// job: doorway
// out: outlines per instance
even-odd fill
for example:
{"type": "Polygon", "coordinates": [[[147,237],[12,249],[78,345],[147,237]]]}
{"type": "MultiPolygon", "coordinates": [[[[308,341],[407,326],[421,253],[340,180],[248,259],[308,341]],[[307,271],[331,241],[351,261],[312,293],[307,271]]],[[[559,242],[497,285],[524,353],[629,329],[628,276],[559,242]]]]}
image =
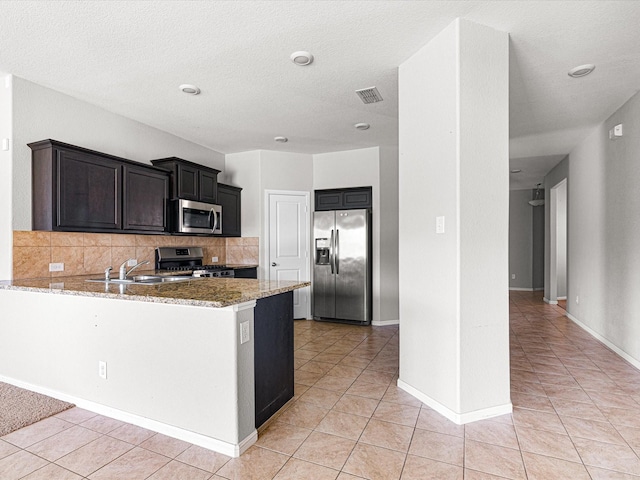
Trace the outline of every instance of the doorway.
{"type": "Polygon", "coordinates": [[[567,180],[566,178],[550,189],[550,267],[549,304],[558,304],[558,301],[565,301],[567,297],[567,289],[568,287],[567,276],[567,180]]]}
{"type": "MultiPolygon", "coordinates": [[[[309,281],[309,227],[310,223],[309,214],[309,192],[282,191],[266,190],[265,211],[265,257],[266,261],[265,265],[266,279],[274,281],[309,281]]],[[[294,290],[294,318],[310,318],[310,286],[294,290]]]]}

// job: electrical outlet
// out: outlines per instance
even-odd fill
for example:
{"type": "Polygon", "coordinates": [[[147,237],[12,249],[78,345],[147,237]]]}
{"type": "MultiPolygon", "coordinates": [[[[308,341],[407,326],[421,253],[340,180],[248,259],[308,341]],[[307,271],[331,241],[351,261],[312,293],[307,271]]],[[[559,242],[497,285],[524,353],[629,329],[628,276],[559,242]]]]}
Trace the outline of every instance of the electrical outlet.
{"type": "Polygon", "coordinates": [[[138,263],[137,259],[129,259],[127,263],[127,266],[131,267],[137,265],[138,263]]]}
{"type": "Polygon", "coordinates": [[[240,323],[240,343],[243,344],[249,341],[250,341],[250,326],[249,321],[245,321],[240,323]]]}
{"type": "Polygon", "coordinates": [[[443,216],[440,216],[436,217],[436,232],[437,234],[441,234],[445,233],[445,217],[443,216]]]}
{"type": "Polygon", "coordinates": [[[216,263],[218,262],[218,258],[219,257],[215,256],[213,257],[212,258],[212,263],[216,263]]]}
{"type": "Polygon", "coordinates": [[[511,274],[511,279],[516,279],[516,274],[511,274]]]}
{"type": "Polygon", "coordinates": [[[101,378],[106,379],[107,379],[107,363],[104,361],[99,361],[98,364],[98,374],[101,378]]]}
{"type": "Polygon", "coordinates": [[[579,304],[579,296],[576,296],[576,304],[579,304]]]}
{"type": "Polygon", "coordinates": [[[64,271],[64,263],[49,263],[49,271],[51,272],[55,272],[64,271]]]}

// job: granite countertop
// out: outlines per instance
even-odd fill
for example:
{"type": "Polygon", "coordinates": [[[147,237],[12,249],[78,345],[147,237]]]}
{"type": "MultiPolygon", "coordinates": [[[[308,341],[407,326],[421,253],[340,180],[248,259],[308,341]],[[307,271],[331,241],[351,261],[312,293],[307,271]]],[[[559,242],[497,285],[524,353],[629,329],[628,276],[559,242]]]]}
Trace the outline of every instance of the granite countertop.
{"type": "Polygon", "coordinates": [[[162,283],[153,285],[86,282],[87,279],[101,278],[98,275],[30,279],[22,279],[0,282],[0,289],[18,290],[45,293],[98,297],[161,303],[211,307],[224,307],[283,293],[308,286],[311,282],[279,281],[270,281],[251,279],[206,278],[193,278],[186,281],[162,283]]]}

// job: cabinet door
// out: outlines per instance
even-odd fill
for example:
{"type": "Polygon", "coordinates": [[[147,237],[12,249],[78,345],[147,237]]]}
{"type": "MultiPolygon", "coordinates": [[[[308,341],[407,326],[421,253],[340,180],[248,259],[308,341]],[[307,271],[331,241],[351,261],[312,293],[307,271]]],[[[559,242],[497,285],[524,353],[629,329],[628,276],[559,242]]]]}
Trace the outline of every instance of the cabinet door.
{"type": "Polygon", "coordinates": [[[56,190],[57,212],[55,229],[110,230],[120,229],[122,224],[121,217],[121,194],[120,190],[122,170],[122,163],[82,152],[57,150],[57,177],[58,181],[56,190]]]}
{"type": "Polygon", "coordinates": [[[241,237],[241,189],[237,187],[222,184],[218,184],[218,204],[222,206],[222,235],[229,237],[241,237]]]}
{"type": "Polygon", "coordinates": [[[178,197],[181,198],[191,200],[199,200],[199,194],[198,190],[199,184],[199,170],[188,165],[178,164],[177,169],[178,197]]]}
{"type": "Polygon", "coordinates": [[[166,230],[166,204],[168,197],[169,175],[141,167],[124,165],[123,228],[127,230],[150,231],[157,231],[161,232],[166,230]]]}
{"type": "Polygon", "coordinates": [[[342,192],[338,190],[334,190],[330,191],[315,191],[315,210],[318,211],[334,210],[342,208],[342,192]]]}
{"type": "Polygon", "coordinates": [[[345,189],[343,192],[343,209],[353,209],[372,208],[372,191],[370,187],[362,188],[345,189]]]}
{"type": "Polygon", "coordinates": [[[202,170],[199,173],[199,201],[207,203],[217,203],[217,174],[208,171],[202,170]]]}

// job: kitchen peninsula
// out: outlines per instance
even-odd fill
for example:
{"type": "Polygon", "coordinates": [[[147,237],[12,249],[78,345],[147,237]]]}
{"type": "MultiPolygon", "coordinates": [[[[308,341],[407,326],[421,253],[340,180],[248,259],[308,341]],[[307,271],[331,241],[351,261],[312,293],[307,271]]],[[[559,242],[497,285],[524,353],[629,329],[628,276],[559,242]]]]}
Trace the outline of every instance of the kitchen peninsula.
{"type": "Polygon", "coordinates": [[[292,299],[294,290],[308,286],[310,282],[281,282],[245,279],[201,278],[151,285],[123,285],[86,282],[88,276],[0,281],[0,304],[3,310],[0,320],[0,380],[73,402],[77,406],[193,443],[230,456],[238,456],[257,439],[256,427],[272,414],[275,402],[261,410],[255,406],[262,390],[255,366],[265,352],[275,352],[279,355],[293,355],[293,328],[292,299]],[[106,362],[106,375],[99,376],[98,364],[106,362]],[[283,343],[289,345],[286,352],[281,351],[283,343]],[[290,343],[279,341],[290,337],[290,343]]]}

